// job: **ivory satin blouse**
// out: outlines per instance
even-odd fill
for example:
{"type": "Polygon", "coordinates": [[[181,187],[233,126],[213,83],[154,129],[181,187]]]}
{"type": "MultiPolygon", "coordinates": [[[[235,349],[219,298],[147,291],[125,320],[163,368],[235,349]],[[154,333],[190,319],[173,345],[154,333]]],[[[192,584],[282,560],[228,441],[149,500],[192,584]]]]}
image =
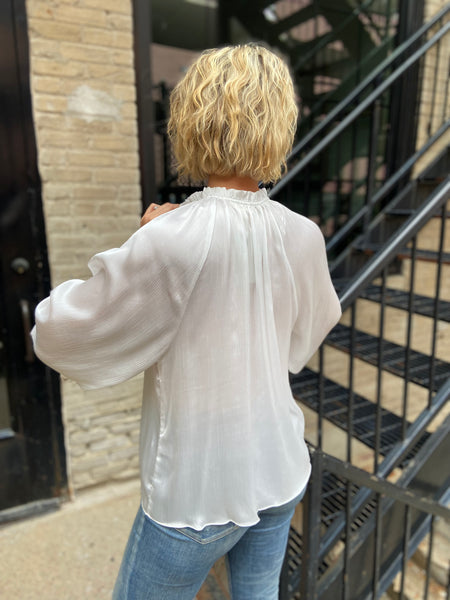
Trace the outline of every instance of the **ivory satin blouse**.
{"type": "Polygon", "coordinates": [[[299,372],[340,317],[341,308],[329,275],[323,237],[316,224],[271,200],[264,189],[254,192],[207,188],[190,196],[180,207],[156,218],[133,234],[121,247],[97,254],[88,263],[93,276],[87,280],[70,280],[56,287],[36,308],[36,324],[32,332],[36,354],[43,361],[87,390],[114,385],[145,371],[141,427],[140,454],[143,510],[154,520],[164,525],[200,529],[207,525],[233,522],[244,527],[257,523],[259,510],[289,502],[305,487],[310,474],[309,456],[304,440],[304,418],[291,393],[287,371],[299,372]]]}

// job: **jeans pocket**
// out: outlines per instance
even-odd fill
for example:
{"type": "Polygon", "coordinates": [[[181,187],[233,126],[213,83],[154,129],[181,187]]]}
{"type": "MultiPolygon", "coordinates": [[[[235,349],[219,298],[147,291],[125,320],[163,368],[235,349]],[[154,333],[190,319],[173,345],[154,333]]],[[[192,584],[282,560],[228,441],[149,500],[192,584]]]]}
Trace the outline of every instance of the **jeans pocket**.
{"type": "Polygon", "coordinates": [[[210,525],[205,527],[201,530],[196,530],[189,527],[181,528],[176,528],[177,531],[188,538],[201,544],[206,544],[211,543],[223,538],[240,529],[245,529],[231,522],[223,525],[210,525]]]}

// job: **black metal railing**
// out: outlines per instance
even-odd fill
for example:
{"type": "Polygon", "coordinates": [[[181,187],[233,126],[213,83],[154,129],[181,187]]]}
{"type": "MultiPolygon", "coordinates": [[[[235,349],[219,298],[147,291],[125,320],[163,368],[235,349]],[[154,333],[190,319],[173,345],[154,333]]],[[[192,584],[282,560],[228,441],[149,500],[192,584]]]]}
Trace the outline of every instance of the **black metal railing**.
{"type": "Polygon", "coordinates": [[[390,199],[408,177],[410,166],[417,161],[417,152],[426,153],[430,137],[439,138],[449,126],[448,81],[438,74],[448,72],[448,56],[441,49],[441,45],[447,42],[450,31],[450,6],[447,6],[402,44],[367,77],[307,135],[295,146],[289,160],[287,174],[271,191],[270,195],[293,209],[317,220],[328,239],[346,225],[345,239],[356,231],[360,233],[370,220],[366,218],[368,213],[373,214],[390,199]],[[422,87],[404,106],[404,111],[410,111],[410,129],[417,129],[419,116],[427,121],[426,140],[417,146],[413,140],[402,158],[404,169],[394,182],[391,178],[389,152],[397,136],[406,134],[396,130],[390,113],[394,93],[410,85],[411,78],[420,80],[422,87]],[[428,116],[419,115],[425,88],[431,90],[435,98],[438,87],[442,103],[430,103],[428,116]],[[430,60],[434,60],[434,67],[429,67],[430,60]]]}
{"type": "MultiPolygon", "coordinates": [[[[436,590],[444,599],[447,592],[446,572],[436,576],[432,569],[432,559],[434,547],[434,534],[439,520],[450,523],[450,511],[445,505],[450,499],[449,480],[438,481],[436,492],[430,497],[414,487],[424,482],[436,482],[436,473],[426,477],[423,469],[410,469],[396,485],[319,451],[312,450],[312,480],[323,482],[333,481],[333,496],[342,507],[342,535],[337,546],[324,557],[321,549],[323,538],[323,520],[321,515],[332,497],[326,486],[311,486],[303,502],[303,550],[301,575],[298,592],[285,597],[314,599],[318,598],[338,600],[368,600],[381,597],[386,591],[390,591],[389,598],[410,598],[410,594],[406,595],[406,588],[413,586],[415,598],[431,599],[437,597],[436,590]],[[370,495],[365,514],[353,510],[354,498],[363,491],[370,495]],[[427,544],[422,563],[414,563],[410,560],[425,537],[427,544]],[[415,570],[416,576],[412,584],[409,579],[411,569],[415,570]]],[[[450,449],[448,434],[450,424],[447,420],[437,433],[442,444],[440,448],[431,452],[435,462],[443,458],[450,449]]]]}
{"type": "MultiPolygon", "coordinates": [[[[316,361],[291,380],[294,395],[301,404],[317,412],[317,431],[313,443],[317,462],[303,510],[305,517],[302,541],[298,541],[298,532],[292,532],[281,598],[296,598],[301,584],[302,598],[325,600],[329,598],[374,599],[386,591],[397,573],[401,572],[400,595],[408,580],[406,566],[411,554],[433,525],[431,516],[442,510],[440,504],[435,504],[427,511],[425,505],[431,495],[435,502],[444,502],[450,479],[450,470],[445,466],[450,418],[433,433],[435,420],[442,421],[448,413],[450,394],[450,364],[444,347],[439,347],[439,326],[450,320],[450,298],[442,299],[442,285],[450,273],[450,257],[444,244],[448,219],[446,208],[450,195],[450,177],[446,177],[354,277],[342,286],[340,297],[344,313],[342,322],[331,332],[316,361]],[[327,444],[325,423],[341,430],[341,444],[327,444]],[[421,261],[421,252],[428,252],[426,264],[421,261]],[[397,530],[392,523],[410,524],[397,530]],[[329,454],[337,454],[342,460],[333,459],[329,454]],[[395,329],[386,327],[395,320],[395,329]],[[399,478],[395,485],[387,479],[399,478]]],[[[424,573],[426,584],[422,598],[430,597],[431,568],[429,564],[424,573]]],[[[449,516],[445,509],[440,515],[449,516]]]]}

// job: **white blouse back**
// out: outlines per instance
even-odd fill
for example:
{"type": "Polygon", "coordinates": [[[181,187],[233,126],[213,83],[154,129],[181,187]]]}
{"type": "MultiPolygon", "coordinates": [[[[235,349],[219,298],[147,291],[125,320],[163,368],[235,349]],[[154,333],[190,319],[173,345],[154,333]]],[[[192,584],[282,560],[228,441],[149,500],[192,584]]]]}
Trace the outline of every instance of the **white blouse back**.
{"type": "Polygon", "coordinates": [[[304,488],[310,473],[309,455],[304,440],[304,419],[289,390],[288,371],[299,372],[340,317],[340,306],[329,275],[323,238],[316,224],[269,199],[266,190],[249,192],[209,187],[191,196],[177,209],[161,215],[137,231],[122,247],[95,255],[89,264],[93,277],[87,281],[73,280],[60,285],[36,308],[36,325],[32,333],[38,357],[88,390],[119,383],[145,370],[141,430],[140,453],[143,508],[152,519],[164,525],[200,529],[207,525],[231,522],[245,526],[258,522],[257,511],[288,502],[304,488]]]}

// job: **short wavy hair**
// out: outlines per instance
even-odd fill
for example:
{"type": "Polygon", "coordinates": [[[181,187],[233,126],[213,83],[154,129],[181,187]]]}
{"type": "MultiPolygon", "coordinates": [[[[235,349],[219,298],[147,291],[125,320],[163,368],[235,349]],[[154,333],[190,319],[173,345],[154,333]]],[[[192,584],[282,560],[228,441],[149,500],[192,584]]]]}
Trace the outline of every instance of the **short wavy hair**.
{"type": "Polygon", "coordinates": [[[248,176],[265,184],[279,179],[286,164],[286,158],[292,146],[297,124],[298,111],[295,99],[293,84],[287,65],[275,54],[263,46],[252,43],[207,50],[200,55],[174,89],[170,98],[170,115],[168,131],[180,175],[187,176],[196,181],[206,180],[211,174],[248,176]]]}

